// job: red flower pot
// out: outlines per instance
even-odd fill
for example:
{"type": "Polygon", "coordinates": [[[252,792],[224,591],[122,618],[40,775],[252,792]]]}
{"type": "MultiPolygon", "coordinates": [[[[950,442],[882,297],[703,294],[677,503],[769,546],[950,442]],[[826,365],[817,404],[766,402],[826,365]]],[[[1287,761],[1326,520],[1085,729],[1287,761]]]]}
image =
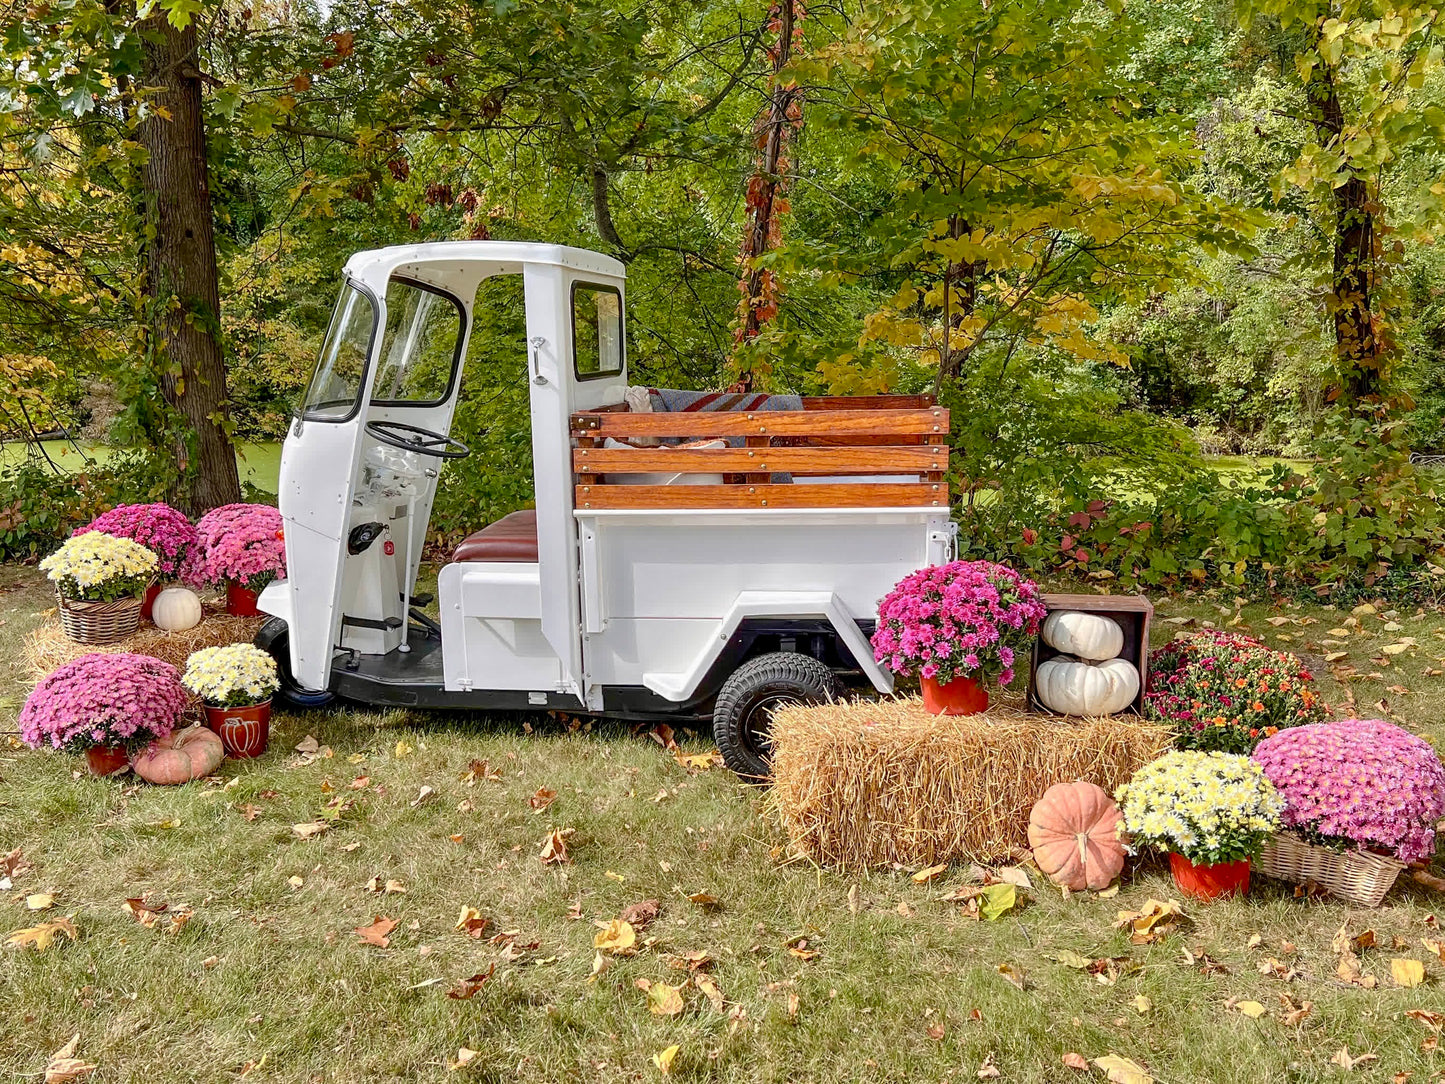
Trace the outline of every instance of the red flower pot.
{"type": "Polygon", "coordinates": [[[227,581],[227,596],[226,612],[231,615],[240,616],[259,616],[260,612],[257,606],[258,593],[250,590],[240,583],[233,581],[227,581]]]}
{"type": "Polygon", "coordinates": [[[140,615],[143,620],[152,620],[152,609],[154,601],[162,589],[162,585],[158,582],[154,582],[146,589],[143,599],[140,615]]]}
{"type": "Polygon", "coordinates": [[[129,757],[126,749],[122,746],[93,746],[85,749],[85,756],[90,774],[99,777],[106,777],[116,774],[129,766],[129,757]]]}
{"type": "Polygon", "coordinates": [[[265,752],[269,741],[269,722],[271,711],[271,700],[247,706],[219,708],[206,705],[205,710],[207,727],[220,736],[226,756],[239,759],[256,757],[265,752]]]}
{"type": "Polygon", "coordinates": [[[1249,890],[1250,860],[1210,865],[1196,865],[1177,853],[1172,852],[1169,856],[1172,875],[1177,887],[1186,895],[1207,902],[1226,896],[1242,896],[1249,890]]]}
{"type": "Polygon", "coordinates": [[[934,715],[965,715],[978,714],[987,710],[989,702],[988,690],[976,679],[971,677],[960,677],[943,684],[929,678],[921,678],[922,694],[925,710],[934,715]]]}

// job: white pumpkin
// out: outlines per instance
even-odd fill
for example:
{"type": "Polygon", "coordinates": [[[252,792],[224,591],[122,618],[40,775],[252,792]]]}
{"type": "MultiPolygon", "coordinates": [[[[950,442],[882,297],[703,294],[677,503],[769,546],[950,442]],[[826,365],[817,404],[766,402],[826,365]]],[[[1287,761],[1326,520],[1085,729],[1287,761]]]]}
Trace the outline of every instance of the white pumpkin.
{"type": "Polygon", "coordinates": [[[1057,651],[1087,660],[1100,661],[1115,658],[1123,650],[1124,634],[1120,624],[1109,618],[1101,615],[1076,611],[1054,611],[1047,615],[1041,631],[1042,640],[1057,651]]]}
{"type": "Polygon", "coordinates": [[[166,631],[186,631],[199,624],[203,615],[201,603],[195,592],[183,587],[169,587],[158,593],[152,605],[152,620],[157,627],[166,631]]]}
{"type": "Polygon", "coordinates": [[[1040,663],[1035,673],[1034,688],[1037,699],[1047,708],[1060,714],[1079,716],[1102,716],[1122,711],[1134,701],[1139,691],[1140,681],[1137,668],[1126,659],[1114,658],[1098,663],[1061,654],[1040,663]]]}

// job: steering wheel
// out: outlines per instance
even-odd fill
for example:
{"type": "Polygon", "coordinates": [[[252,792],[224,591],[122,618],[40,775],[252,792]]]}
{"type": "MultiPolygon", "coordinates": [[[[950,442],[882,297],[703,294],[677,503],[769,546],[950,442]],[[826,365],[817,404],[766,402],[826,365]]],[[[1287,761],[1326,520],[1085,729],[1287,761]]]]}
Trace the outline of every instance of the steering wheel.
{"type": "Polygon", "coordinates": [[[380,442],[399,449],[441,459],[460,459],[471,455],[468,446],[454,438],[402,422],[387,420],[367,421],[365,431],[380,442]]]}

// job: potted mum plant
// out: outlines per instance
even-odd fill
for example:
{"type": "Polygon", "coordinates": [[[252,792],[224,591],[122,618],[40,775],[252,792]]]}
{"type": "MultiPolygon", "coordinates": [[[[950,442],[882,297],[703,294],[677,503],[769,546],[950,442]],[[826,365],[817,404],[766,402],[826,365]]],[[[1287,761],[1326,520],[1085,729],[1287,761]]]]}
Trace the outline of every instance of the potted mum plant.
{"type": "Polygon", "coordinates": [[[1129,836],[1132,849],[1148,848],[1169,854],[1172,877],[1182,893],[1204,901],[1248,892],[1251,859],[1259,854],[1281,822],[1284,800],[1259,766],[1245,756],[1217,752],[1177,751],[1168,753],[1141,768],[1115,793],[1122,810],[1124,832],[1129,836]]]}
{"type": "Polygon", "coordinates": [[[256,597],[271,581],[286,576],[286,568],[281,516],[274,507],[245,503],[221,506],[205,514],[197,523],[199,552],[194,572],[200,581],[227,590],[227,613],[245,616],[257,616],[256,597]]]}
{"type": "Polygon", "coordinates": [[[39,682],[26,700],[19,717],[20,736],[32,749],[44,746],[85,754],[91,775],[108,776],[127,767],[130,752],[170,733],[181,721],[191,701],[174,666],[144,655],[95,653],[66,663],[39,682]]]}
{"type": "Polygon", "coordinates": [[[1325,719],[1328,709],[1312,687],[1313,677],[1296,656],[1270,648],[1254,638],[1213,630],[1179,636],[1150,655],[1145,703],[1148,715],[1175,726],[1179,748],[1247,754],[1260,741],[1284,729],[1325,719]]]}
{"type": "Polygon", "coordinates": [[[268,653],[250,644],[234,643],[228,645],[201,649],[189,655],[182,682],[204,702],[208,727],[221,737],[226,755],[237,758],[260,756],[268,747],[271,698],[280,685],[276,663],[268,653]]]}
{"type": "Polygon", "coordinates": [[[1445,766],[1431,744],[1385,721],[1349,719],[1286,729],[1260,743],[1252,756],[1285,798],[1284,827],[1261,856],[1260,872],[1287,881],[1318,884],[1335,894],[1366,906],[1377,906],[1407,863],[1428,859],[1435,851],[1435,827],[1445,815],[1445,766]]]}
{"type": "Polygon", "coordinates": [[[157,573],[158,562],[154,552],[132,540],[92,531],[70,537],[38,566],[56,586],[61,623],[66,635],[80,643],[108,644],[133,634],[139,626],[144,593],[157,573]]]}
{"type": "Polygon", "coordinates": [[[959,561],[925,568],[902,579],[879,605],[879,624],[871,640],[876,659],[898,674],[919,676],[926,710],[934,714],[974,714],[987,710],[988,694],[984,681],[995,677],[1002,688],[1013,682],[1015,662],[1036,635],[1046,612],[1038,586],[1006,566],[986,561],[959,561]]]}
{"type": "Polygon", "coordinates": [[[163,502],[143,504],[120,505],[101,515],[86,526],[75,531],[76,536],[94,530],[118,538],[128,538],[151,550],[156,555],[159,578],[148,587],[143,600],[141,618],[150,619],[152,603],[163,586],[163,581],[175,581],[185,577],[188,562],[195,551],[198,538],[196,527],[186,515],[163,502]]]}

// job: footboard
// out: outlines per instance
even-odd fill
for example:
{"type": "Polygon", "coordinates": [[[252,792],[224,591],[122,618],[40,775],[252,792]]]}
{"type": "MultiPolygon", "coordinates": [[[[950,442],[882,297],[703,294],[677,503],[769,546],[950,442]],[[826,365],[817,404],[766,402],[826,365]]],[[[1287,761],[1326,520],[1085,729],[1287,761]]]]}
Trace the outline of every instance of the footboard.
{"type": "Polygon", "coordinates": [[[891,507],[947,508],[949,499],[947,483],[949,412],[938,406],[895,407],[891,399],[879,397],[887,406],[866,409],[863,398],[851,398],[841,407],[819,406],[828,400],[809,400],[801,411],[769,411],[638,413],[603,411],[574,414],[571,421],[577,509],[878,508],[891,507]]]}

